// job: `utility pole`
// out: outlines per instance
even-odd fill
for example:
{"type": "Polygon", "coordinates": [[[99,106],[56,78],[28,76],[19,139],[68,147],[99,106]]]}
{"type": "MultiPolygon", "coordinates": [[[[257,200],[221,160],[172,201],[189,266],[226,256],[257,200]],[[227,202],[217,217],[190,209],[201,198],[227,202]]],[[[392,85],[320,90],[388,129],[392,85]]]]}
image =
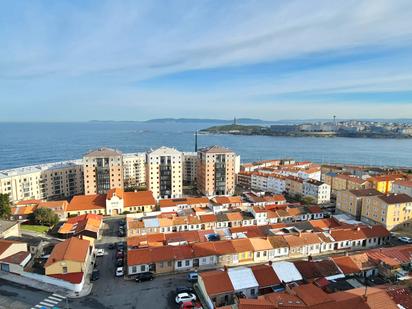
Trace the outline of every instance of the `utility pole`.
{"type": "Polygon", "coordinates": [[[195,152],[197,152],[198,148],[198,130],[196,130],[195,133],[195,152]]]}

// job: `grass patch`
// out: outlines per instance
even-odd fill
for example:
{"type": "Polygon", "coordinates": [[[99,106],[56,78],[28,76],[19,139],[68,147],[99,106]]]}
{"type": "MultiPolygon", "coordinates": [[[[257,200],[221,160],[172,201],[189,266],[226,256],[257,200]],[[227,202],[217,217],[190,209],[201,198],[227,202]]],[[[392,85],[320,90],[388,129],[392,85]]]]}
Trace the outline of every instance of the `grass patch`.
{"type": "Polygon", "coordinates": [[[49,229],[50,228],[46,226],[36,225],[21,225],[21,229],[34,232],[41,233],[46,233],[49,229]]]}

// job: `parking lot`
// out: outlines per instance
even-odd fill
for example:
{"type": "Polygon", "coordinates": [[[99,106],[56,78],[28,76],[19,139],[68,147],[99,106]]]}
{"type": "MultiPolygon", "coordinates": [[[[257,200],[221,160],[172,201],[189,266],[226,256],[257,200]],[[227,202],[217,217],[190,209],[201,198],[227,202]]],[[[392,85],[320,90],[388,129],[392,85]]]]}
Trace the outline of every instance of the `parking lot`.
{"type": "Polygon", "coordinates": [[[100,279],[93,282],[93,288],[91,294],[84,298],[71,300],[71,307],[76,308],[157,308],[161,309],[165,308],[178,308],[174,301],[176,286],[191,286],[186,279],[186,274],[181,274],[157,276],[151,281],[138,283],[131,279],[115,277],[116,249],[109,249],[109,244],[121,241],[125,241],[125,238],[116,236],[121,218],[106,221],[103,231],[103,239],[96,242],[96,248],[103,248],[105,251],[104,257],[97,257],[97,267],[100,272],[100,279]]]}

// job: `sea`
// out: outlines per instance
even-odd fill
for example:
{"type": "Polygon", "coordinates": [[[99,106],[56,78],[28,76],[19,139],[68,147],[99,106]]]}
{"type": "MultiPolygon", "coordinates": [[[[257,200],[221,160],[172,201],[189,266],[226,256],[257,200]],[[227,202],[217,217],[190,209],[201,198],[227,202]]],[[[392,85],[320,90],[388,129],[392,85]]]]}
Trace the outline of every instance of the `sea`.
{"type": "MultiPolygon", "coordinates": [[[[142,152],[162,146],[174,147],[182,151],[195,151],[195,131],[209,127],[217,123],[197,122],[85,122],[73,123],[0,123],[0,170],[43,163],[54,162],[81,158],[87,151],[101,147],[108,147],[117,149],[123,152],[142,152]]],[[[279,158],[293,158],[297,160],[307,160],[320,163],[344,163],[370,165],[412,167],[412,139],[388,139],[303,137],[279,137],[200,134],[198,138],[198,148],[213,145],[221,145],[232,149],[241,156],[241,162],[249,162],[266,159],[279,158]]]]}

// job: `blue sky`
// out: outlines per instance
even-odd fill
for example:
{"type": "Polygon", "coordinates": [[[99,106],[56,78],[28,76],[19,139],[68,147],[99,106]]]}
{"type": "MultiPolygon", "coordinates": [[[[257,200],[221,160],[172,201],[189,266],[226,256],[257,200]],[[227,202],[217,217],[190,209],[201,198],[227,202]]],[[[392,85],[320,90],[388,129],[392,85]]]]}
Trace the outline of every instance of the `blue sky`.
{"type": "Polygon", "coordinates": [[[340,118],[412,118],[412,0],[296,1],[200,1],[184,0],[162,1],[62,1],[0,1],[0,121],[82,121],[94,119],[105,120],[140,120],[165,117],[185,117],[210,118],[254,117],[268,120],[329,117],[336,115],[340,118]]]}

